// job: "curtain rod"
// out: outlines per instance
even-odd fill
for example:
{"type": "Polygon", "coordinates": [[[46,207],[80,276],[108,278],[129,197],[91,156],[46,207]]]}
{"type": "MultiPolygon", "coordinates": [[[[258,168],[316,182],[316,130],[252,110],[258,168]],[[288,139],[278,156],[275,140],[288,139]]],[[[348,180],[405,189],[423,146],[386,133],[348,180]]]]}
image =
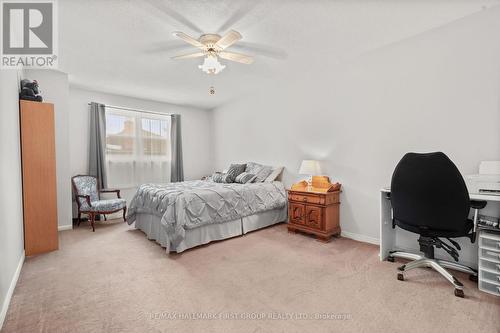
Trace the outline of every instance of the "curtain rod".
{"type": "MultiPolygon", "coordinates": [[[[105,107],[109,108],[125,110],[135,112],[147,113],[152,114],[168,116],[172,116],[174,114],[170,113],[165,113],[161,112],[153,111],[138,109],[124,107],[118,106],[108,105],[102,104],[106,106],[105,107]]],[[[88,105],[90,106],[91,104],[89,101],[88,105]]]]}

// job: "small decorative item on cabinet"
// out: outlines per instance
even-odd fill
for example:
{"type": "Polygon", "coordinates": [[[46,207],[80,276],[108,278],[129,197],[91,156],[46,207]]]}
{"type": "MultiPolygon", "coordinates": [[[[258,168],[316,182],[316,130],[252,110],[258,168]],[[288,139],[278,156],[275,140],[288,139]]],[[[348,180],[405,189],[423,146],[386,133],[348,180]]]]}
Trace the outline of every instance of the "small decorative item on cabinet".
{"type": "Polygon", "coordinates": [[[37,102],[42,102],[43,100],[42,96],[40,95],[39,86],[37,80],[29,81],[31,80],[24,79],[20,81],[21,89],[21,90],[19,94],[19,99],[21,100],[25,100],[37,102]]]}
{"type": "Polygon", "coordinates": [[[293,185],[288,192],[288,205],[289,215],[288,232],[294,232],[298,231],[315,235],[318,240],[328,242],[333,235],[340,235],[341,230],[339,223],[339,195],[341,191],[341,184],[338,183],[332,184],[326,176],[314,176],[312,180],[312,186],[309,186],[307,182],[301,182],[293,185]]]}

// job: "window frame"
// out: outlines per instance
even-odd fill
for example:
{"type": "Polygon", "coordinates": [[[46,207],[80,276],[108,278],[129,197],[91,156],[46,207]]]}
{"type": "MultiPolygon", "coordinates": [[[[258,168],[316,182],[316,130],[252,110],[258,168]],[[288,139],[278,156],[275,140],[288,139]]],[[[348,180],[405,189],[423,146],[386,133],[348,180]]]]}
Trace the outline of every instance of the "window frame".
{"type": "Polygon", "coordinates": [[[105,147],[105,164],[108,175],[108,181],[111,187],[123,189],[135,188],[141,184],[147,182],[170,182],[171,154],[171,114],[166,114],[152,113],[144,111],[127,109],[122,109],[105,106],[105,114],[106,128],[108,128],[108,116],[115,116],[124,118],[121,131],[125,130],[125,123],[128,119],[133,121],[133,133],[122,137],[132,139],[132,148],[130,153],[109,152],[108,147],[108,140],[111,135],[106,130],[105,147]],[[149,128],[144,128],[144,120],[151,122],[158,121],[159,125],[160,137],[152,140],[165,141],[165,154],[150,154],[146,154],[145,141],[151,138],[151,136],[145,136],[144,132],[155,134],[151,129],[153,127],[150,122],[149,128]],[[129,174],[133,178],[126,181],[116,181],[111,175],[110,170],[113,163],[120,163],[129,164],[128,170],[125,166],[121,175],[129,174]],[[166,129],[162,140],[162,129],[166,129]],[[157,174],[161,175],[161,179],[153,176],[157,174]],[[152,170],[159,167],[158,171],[152,170]],[[162,122],[166,122],[164,127],[162,122]],[[145,182],[144,179],[150,179],[145,182]]]}

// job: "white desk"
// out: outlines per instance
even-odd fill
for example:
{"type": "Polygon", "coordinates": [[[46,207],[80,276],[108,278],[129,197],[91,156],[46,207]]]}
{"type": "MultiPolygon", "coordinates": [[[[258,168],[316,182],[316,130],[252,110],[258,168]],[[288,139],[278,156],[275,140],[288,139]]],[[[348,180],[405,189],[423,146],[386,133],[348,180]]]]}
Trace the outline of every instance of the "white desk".
{"type": "MultiPolygon", "coordinates": [[[[390,251],[398,250],[407,252],[420,253],[417,240],[418,235],[407,231],[397,227],[392,229],[392,210],[391,203],[387,196],[390,192],[390,188],[383,188],[380,192],[380,252],[379,256],[381,261],[386,260],[390,251]]],[[[477,269],[478,263],[478,255],[477,242],[472,244],[468,238],[459,238],[453,239],[460,244],[461,248],[459,262],[477,269]]],[[[470,194],[470,199],[483,200],[488,201],[487,205],[479,214],[500,217],[500,196],[488,195],[470,194]]],[[[436,249],[436,258],[441,259],[450,260],[451,257],[445,252],[440,249],[436,249]]]]}

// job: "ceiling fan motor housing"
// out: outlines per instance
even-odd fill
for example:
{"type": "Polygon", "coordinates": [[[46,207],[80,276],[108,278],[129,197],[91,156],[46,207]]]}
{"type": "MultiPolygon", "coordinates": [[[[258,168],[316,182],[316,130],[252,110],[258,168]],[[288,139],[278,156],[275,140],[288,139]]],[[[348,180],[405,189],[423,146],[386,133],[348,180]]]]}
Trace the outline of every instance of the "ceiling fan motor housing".
{"type": "Polygon", "coordinates": [[[207,49],[207,51],[218,51],[215,46],[216,42],[220,40],[221,36],[217,34],[205,34],[200,36],[199,41],[203,44],[204,44],[207,49]]]}

